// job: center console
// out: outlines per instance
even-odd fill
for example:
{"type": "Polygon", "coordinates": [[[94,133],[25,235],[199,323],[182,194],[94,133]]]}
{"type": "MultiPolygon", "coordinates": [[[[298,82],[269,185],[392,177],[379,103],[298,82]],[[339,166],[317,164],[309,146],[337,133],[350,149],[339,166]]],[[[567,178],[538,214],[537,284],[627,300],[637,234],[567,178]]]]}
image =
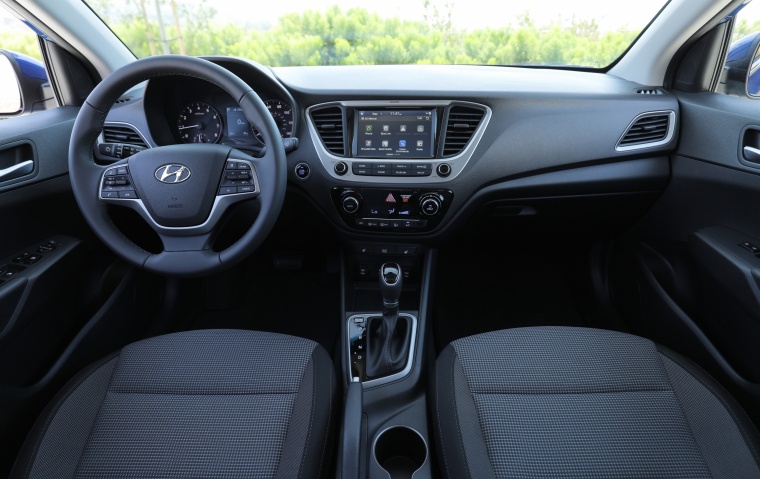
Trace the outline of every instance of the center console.
{"type": "Polygon", "coordinates": [[[431,362],[429,301],[435,252],[416,238],[433,231],[446,220],[455,196],[451,182],[464,172],[491,118],[491,109],[484,105],[459,101],[434,100],[346,101],[315,105],[307,109],[307,123],[319,162],[296,164],[295,177],[306,182],[315,169],[322,169],[320,177],[332,180],[329,191],[332,207],[345,227],[363,235],[361,241],[349,243],[343,254],[342,369],[348,392],[343,434],[341,470],[348,475],[365,478],[410,477],[423,478],[432,477],[432,443],[429,431],[426,389],[431,362]]]}

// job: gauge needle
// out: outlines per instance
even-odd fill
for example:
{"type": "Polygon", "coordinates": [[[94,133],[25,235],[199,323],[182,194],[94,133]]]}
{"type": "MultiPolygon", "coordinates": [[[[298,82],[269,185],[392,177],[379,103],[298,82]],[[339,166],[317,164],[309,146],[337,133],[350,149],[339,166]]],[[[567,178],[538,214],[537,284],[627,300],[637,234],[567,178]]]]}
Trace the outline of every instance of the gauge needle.
{"type": "Polygon", "coordinates": [[[193,128],[200,128],[200,125],[198,124],[194,125],[186,126],[180,126],[179,125],[178,130],[181,130],[193,128]]]}

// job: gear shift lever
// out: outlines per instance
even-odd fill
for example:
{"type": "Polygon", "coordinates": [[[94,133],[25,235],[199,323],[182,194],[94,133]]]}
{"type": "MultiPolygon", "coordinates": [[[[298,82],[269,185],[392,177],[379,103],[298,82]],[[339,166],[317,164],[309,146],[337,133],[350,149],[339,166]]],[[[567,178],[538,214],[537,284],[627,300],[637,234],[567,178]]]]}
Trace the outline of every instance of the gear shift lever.
{"type": "Polygon", "coordinates": [[[370,318],[368,325],[366,372],[368,377],[381,377],[390,375],[400,371],[405,367],[408,357],[411,332],[410,323],[408,317],[399,317],[399,300],[403,284],[401,267],[395,263],[384,263],[380,269],[380,289],[383,302],[383,316],[370,318]]]}
{"type": "Polygon", "coordinates": [[[397,315],[399,308],[399,300],[402,288],[402,274],[400,266],[395,263],[386,263],[381,266],[380,273],[380,289],[383,301],[384,310],[383,311],[384,316],[389,315],[397,315]]]}

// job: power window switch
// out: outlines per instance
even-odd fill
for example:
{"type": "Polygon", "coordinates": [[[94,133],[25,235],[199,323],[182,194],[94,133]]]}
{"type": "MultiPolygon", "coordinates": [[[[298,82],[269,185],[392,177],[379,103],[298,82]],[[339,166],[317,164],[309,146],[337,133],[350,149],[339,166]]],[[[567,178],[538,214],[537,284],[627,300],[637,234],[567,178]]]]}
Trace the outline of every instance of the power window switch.
{"type": "Polygon", "coordinates": [[[21,263],[30,256],[30,253],[26,252],[24,253],[23,253],[14,258],[13,261],[15,263],[21,263]]]}
{"type": "Polygon", "coordinates": [[[41,259],[42,259],[42,255],[40,254],[31,254],[22,262],[25,264],[30,265],[35,263],[41,259]]]}

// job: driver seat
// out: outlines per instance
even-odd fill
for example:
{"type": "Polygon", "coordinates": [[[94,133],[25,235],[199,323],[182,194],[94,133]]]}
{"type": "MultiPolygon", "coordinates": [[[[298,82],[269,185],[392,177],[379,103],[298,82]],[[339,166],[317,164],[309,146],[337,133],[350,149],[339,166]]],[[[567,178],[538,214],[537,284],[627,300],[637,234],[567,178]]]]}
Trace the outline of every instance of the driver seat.
{"type": "Polygon", "coordinates": [[[136,342],[86,368],[72,379],[45,409],[29,435],[11,474],[11,478],[99,478],[106,477],[139,478],[324,477],[330,464],[330,447],[336,416],[336,382],[332,362],[324,348],[310,340],[274,333],[234,330],[202,330],[165,335],[136,342]]]}

